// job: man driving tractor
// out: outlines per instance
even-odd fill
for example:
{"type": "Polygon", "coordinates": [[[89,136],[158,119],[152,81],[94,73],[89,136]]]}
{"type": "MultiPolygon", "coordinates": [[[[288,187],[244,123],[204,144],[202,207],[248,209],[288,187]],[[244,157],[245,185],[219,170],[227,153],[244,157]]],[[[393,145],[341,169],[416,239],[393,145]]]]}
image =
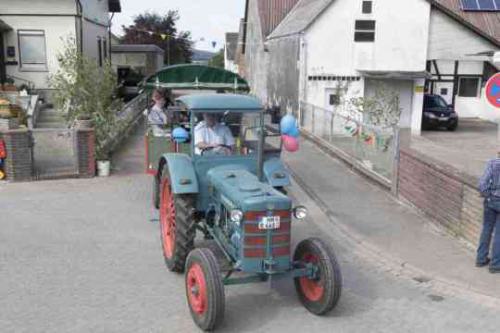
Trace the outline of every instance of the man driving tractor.
{"type": "Polygon", "coordinates": [[[203,115],[203,119],[195,128],[194,135],[196,149],[195,153],[199,155],[207,151],[211,151],[216,154],[230,155],[234,150],[235,140],[229,128],[226,126],[218,122],[216,114],[204,113],[203,115]]]}

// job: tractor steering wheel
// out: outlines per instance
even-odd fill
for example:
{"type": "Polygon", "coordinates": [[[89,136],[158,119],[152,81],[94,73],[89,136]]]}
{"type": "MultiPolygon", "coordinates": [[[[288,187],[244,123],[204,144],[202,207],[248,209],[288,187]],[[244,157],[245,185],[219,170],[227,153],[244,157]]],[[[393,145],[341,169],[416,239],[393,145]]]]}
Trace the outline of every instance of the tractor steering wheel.
{"type": "Polygon", "coordinates": [[[214,147],[207,147],[201,150],[201,155],[203,156],[205,152],[211,151],[218,148],[224,148],[228,150],[228,151],[232,151],[232,147],[227,145],[226,145],[221,144],[214,147]]]}

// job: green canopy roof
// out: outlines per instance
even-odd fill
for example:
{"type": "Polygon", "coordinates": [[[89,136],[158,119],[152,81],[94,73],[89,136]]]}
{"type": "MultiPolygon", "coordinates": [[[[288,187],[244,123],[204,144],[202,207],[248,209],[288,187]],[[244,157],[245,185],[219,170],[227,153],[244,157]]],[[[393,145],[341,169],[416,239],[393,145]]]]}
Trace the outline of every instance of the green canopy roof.
{"type": "Polygon", "coordinates": [[[248,83],[238,75],[232,72],[217,68],[207,66],[191,64],[186,64],[182,65],[176,65],[167,67],[159,71],[153,75],[145,79],[143,85],[148,88],[164,88],[180,90],[181,89],[190,89],[217,90],[250,91],[248,83]]]}
{"type": "Polygon", "coordinates": [[[236,112],[260,112],[263,108],[263,107],[259,100],[255,97],[247,95],[227,94],[202,94],[200,95],[188,95],[178,98],[177,101],[182,103],[190,110],[195,112],[199,111],[208,112],[219,112],[228,110],[236,112]]]}

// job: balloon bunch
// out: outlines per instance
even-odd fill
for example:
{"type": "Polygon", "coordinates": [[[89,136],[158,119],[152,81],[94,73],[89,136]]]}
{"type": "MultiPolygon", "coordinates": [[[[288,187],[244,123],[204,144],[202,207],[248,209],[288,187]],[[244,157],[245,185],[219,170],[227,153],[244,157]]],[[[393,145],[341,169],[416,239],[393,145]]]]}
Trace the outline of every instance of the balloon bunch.
{"type": "Polygon", "coordinates": [[[299,143],[298,139],[300,135],[300,132],[297,126],[297,120],[291,115],[287,115],[282,118],[280,123],[280,127],[282,136],[282,140],[284,148],[289,152],[294,152],[298,151],[299,147],[299,143]]]}

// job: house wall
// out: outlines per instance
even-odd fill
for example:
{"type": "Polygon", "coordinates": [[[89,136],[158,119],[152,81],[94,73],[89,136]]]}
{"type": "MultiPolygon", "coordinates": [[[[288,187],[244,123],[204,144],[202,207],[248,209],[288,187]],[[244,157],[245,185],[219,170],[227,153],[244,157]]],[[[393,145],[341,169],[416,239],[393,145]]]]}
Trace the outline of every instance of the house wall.
{"type": "MultiPolygon", "coordinates": [[[[306,71],[302,77],[305,87],[305,99],[308,103],[329,108],[327,96],[339,85],[339,80],[311,80],[311,77],[349,77],[340,84],[347,84],[346,99],[373,95],[375,81],[363,77],[360,71],[403,72],[424,72],[426,64],[428,25],[430,17],[430,6],[427,1],[421,0],[400,1],[396,0],[373,1],[373,14],[362,14],[362,1],[335,1],[306,31],[304,37],[305,41],[306,71]],[[375,41],[366,43],[354,41],[355,23],[357,19],[376,20],[375,41]],[[352,77],[357,78],[352,82],[352,77]]],[[[414,97],[416,81],[410,79],[406,80],[383,80],[387,86],[399,92],[402,114],[400,126],[410,127],[417,121],[412,120],[413,111],[421,104],[414,97]]]]}
{"type": "Polygon", "coordinates": [[[435,60],[442,81],[448,80],[449,82],[439,82],[439,77],[434,65],[431,68],[434,82],[432,92],[440,95],[450,104],[455,103],[455,109],[460,117],[477,117],[489,120],[493,120],[497,118],[494,108],[486,100],[484,92],[484,87],[485,83],[483,79],[484,63],[488,59],[470,55],[498,49],[498,47],[440,11],[433,9],[431,15],[429,36],[428,57],[429,60],[435,60]],[[465,75],[474,75],[480,79],[480,86],[477,97],[462,97],[457,95],[453,96],[454,86],[458,89],[458,78],[465,75]],[[458,61],[457,76],[455,76],[455,62],[458,61]],[[443,94],[442,88],[446,89],[447,94],[443,94]]]}
{"type": "MultiPolygon", "coordinates": [[[[52,17],[44,16],[33,19],[28,19],[23,16],[1,16],[2,20],[14,29],[3,34],[5,47],[14,46],[16,50],[16,55],[15,59],[7,58],[7,61],[12,60],[19,62],[19,50],[17,30],[44,30],[45,34],[47,65],[47,71],[26,71],[18,65],[6,65],[6,71],[7,75],[31,81],[37,89],[49,89],[48,78],[51,73],[55,73],[59,67],[57,59],[57,55],[63,50],[65,41],[62,38],[76,35],[76,18],[71,16],[63,17],[52,17]]],[[[22,84],[26,82],[21,80],[16,80],[16,84],[22,84]]]]}
{"type": "Polygon", "coordinates": [[[60,15],[64,14],[69,15],[77,15],[77,4],[76,0],[15,0],[13,1],[0,1],[0,16],[16,14],[31,15],[53,15],[55,14],[60,15]]]}
{"type": "Polygon", "coordinates": [[[300,73],[299,62],[300,42],[299,35],[282,38],[268,41],[267,43],[269,51],[269,60],[272,65],[269,69],[267,83],[267,103],[271,105],[277,105],[281,106],[282,112],[293,113],[298,112],[299,106],[299,87],[300,73]]]}
{"type": "Polygon", "coordinates": [[[99,39],[107,41],[108,55],[110,54],[109,36],[107,27],[101,26],[85,20],[83,22],[83,53],[87,56],[98,61],[99,57],[98,41],[99,39]]]}
{"type": "Polygon", "coordinates": [[[250,0],[249,5],[247,29],[247,34],[245,58],[245,62],[247,67],[246,78],[249,83],[251,89],[251,93],[257,96],[264,102],[268,101],[267,82],[267,74],[269,66],[268,53],[264,51],[264,42],[259,15],[259,9],[257,5],[257,0],[250,0]]]}
{"type": "Polygon", "coordinates": [[[37,89],[49,89],[48,77],[57,71],[58,67],[57,56],[63,49],[66,38],[72,36],[78,40],[78,48],[82,42],[84,54],[97,60],[98,54],[97,37],[109,39],[108,30],[108,1],[91,0],[81,1],[83,9],[83,38],[80,42],[80,27],[81,21],[78,15],[77,0],[17,0],[0,2],[0,18],[14,29],[3,34],[5,49],[9,46],[16,47],[16,59],[6,57],[7,61],[19,61],[19,50],[17,30],[43,30],[45,34],[47,67],[45,71],[30,71],[20,68],[20,65],[7,65],[6,71],[7,75],[19,78],[18,84],[26,83],[22,79],[32,82],[37,89]]]}
{"type": "Polygon", "coordinates": [[[424,71],[426,64],[426,51],[430,6],[426,0],[385,0],[387,1],[373,1],[373,14],[361,14],[362,1],[335,1],[315,22],[306,32],[308,72],[313,75],[318,72],[329,72],[341,75],[355,75],[357,70],[384,71],[424,71]],[[359,19],[376,20],[376,31],[375,42],[364,43],[354,42],[355,20],[359,19]]]}

